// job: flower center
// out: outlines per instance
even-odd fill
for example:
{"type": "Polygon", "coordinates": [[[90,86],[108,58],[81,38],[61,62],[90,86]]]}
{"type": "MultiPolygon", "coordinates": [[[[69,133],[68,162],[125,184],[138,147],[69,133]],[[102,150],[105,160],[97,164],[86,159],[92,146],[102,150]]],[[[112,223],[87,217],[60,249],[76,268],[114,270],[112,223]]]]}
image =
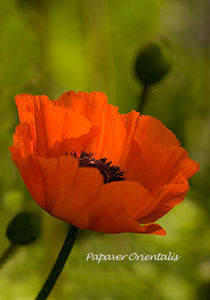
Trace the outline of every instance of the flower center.
{"type": "MultiPolygon", "coordinates": [[[[106,158],[99,159],[97,160],[93,157],[94,153],[88,153],[84,151],[81,151],[81,153],[79,157],[75,151],[74,152],[70,154],[79,160],[79,167],[89,167],[96,168],[100,171],[104,178],[104,184],[109,183],[113,181],[121,181],[126,179],[123,177],[124,171],[121,170],[119,166],[111,165],[113,161],[107,162],[106,158]]],[[[68,155],[66,152],[64,154],[68,155]]]]}

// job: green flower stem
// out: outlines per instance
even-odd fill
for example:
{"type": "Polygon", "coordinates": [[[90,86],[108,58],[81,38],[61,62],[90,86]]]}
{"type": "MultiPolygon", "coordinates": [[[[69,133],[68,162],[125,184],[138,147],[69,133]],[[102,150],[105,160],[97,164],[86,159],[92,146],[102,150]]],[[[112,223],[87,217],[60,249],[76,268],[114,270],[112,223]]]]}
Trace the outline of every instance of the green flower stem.
{"type": "Polygon", "coordinates": [[[142,93],[141,93],[139,105],[137,111],[141,113],[142,114],[146,103],[148,98],[148,94],[150,86],[151,85],[145,84],[143,86],[142,93]]]}
{"type": "Polygon", "coordinates": [[[4,264],[10,259],[15,252],[17,248],[17,245],[16,245],[12,243],[11,243],[0,258],[0,270],[4,264]]]}
{"type": "Polygon", "coordinates": [[[78,228],[72,225],[71,225],[66,237],[64,243],[56,260],[53,267],[50,272],[47,279],[35,300],[43,300],[47,299],[47,298],[55,284],[59,276],[63,269],[63,268],[72,249],[78,232],[78,228]]]}

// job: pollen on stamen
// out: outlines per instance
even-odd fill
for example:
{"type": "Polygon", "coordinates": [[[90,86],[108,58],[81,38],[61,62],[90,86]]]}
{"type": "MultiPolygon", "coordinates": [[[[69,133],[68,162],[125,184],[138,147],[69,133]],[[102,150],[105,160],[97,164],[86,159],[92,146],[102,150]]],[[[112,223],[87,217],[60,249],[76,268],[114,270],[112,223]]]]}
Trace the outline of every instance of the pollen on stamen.
{"type": "MultiPolygon", "coordinates": [[[[89,167],[96,168],[100,171],[104,178],[104,183],[109,183],[113,181],[121,181],[125,180],[124,175],[124,171],[121,170],[119,166],[111,165],[112,161],[107,162],[107,158],[102,158],[97,160],[93,157],[94,153],[90,152],[83,151],[82,150],[80,155],[77,155],[76,151],[72,151],[70,155],[79,160],[79,167],[89,167]]],[[[67,151],[66,153],[65,151],[65,155],[68,155],[67,151]]]]}

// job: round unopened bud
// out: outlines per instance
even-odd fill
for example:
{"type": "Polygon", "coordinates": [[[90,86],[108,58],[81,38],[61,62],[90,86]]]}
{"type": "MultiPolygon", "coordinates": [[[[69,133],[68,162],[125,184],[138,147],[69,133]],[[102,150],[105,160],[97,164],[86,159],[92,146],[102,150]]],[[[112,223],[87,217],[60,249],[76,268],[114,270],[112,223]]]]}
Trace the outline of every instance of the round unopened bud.
{"type": "Polygon", "coordinates": [[[150,42],[142,49],[138,55],[136,60],[135,67],[136,73],[139,79],[146,85],[150,85],[158,82],[163,79],[170,70],[172,65],[172,53],[170,45],[167,40],[159,37],[154,40],[150,42]]]}
{"type": "Polygon", "coordinates": [[[6,232],[7,237],[10,241],[12,244],[21,245],[25,245],[31,243],[36,240],[36,239],[40,233],[41,226],[40,225],[40,218],[36,213],[30,212],[20,212],[12,219],[8,225],[6,232]]]}

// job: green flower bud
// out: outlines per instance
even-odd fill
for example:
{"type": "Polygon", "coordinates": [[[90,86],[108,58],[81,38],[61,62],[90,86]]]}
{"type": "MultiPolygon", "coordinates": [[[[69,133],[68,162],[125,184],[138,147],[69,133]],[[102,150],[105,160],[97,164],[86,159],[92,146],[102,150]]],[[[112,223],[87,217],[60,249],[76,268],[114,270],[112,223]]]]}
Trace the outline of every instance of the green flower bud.
{"type": "Polygon", "coordinates": [[[7,237],[10,241],[12,244],[19,245],[25,245],[30,243],[36,240],[36,239],[40,233],[40,218],[36,213],[28,212],[20,212],[12,219],[8,225],[6,232],[7,237]]]}
{"type": "Polygon", "coordinates": [[[163,79],[170,70],[172,65],[172,53],[170,45],[165,39],[161,38],[156,38],[156,39],[147,44],[140,52],[137,57],[135,67],[136,73],[139,79],[146,85],[150,85],[158,82],[163,79]]]}

